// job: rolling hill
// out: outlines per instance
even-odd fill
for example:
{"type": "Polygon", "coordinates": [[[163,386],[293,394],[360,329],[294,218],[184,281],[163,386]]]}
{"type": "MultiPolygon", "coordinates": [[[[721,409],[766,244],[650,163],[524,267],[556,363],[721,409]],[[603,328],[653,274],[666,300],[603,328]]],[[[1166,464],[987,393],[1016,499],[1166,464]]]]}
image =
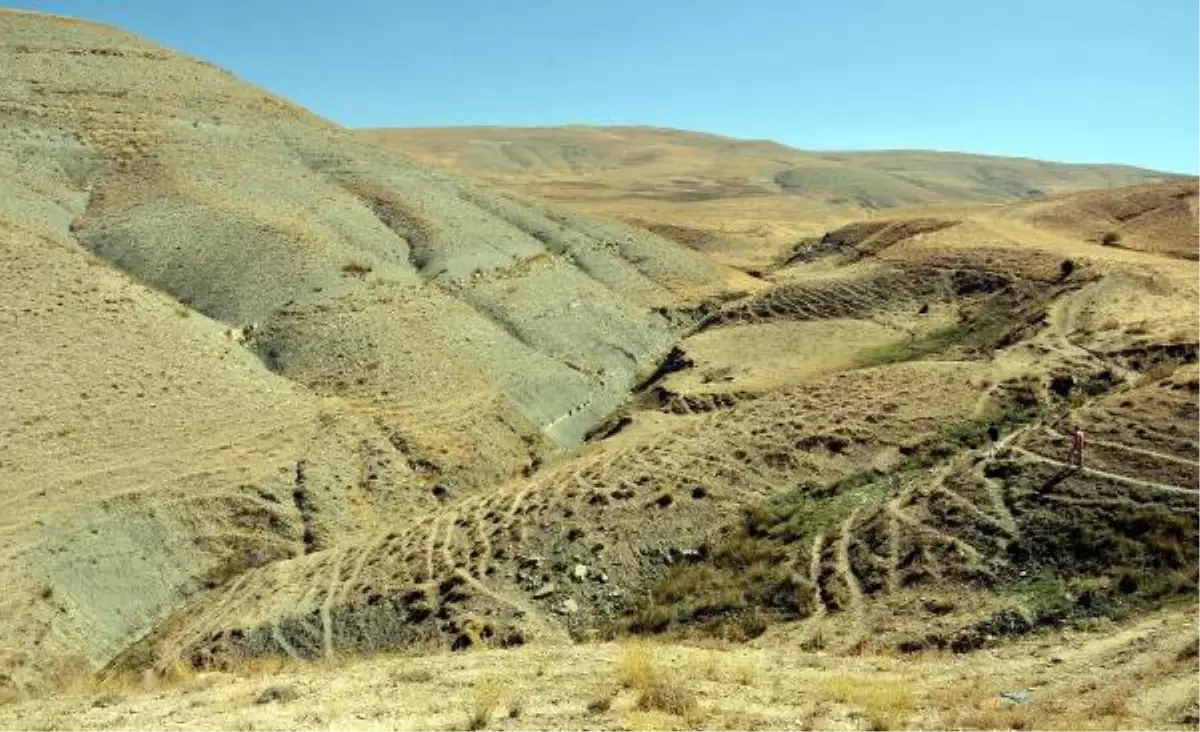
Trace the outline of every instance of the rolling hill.
{"type": "Polygon", "coordinates": [[[1197,182],[1140,171],[921,153],[818,155],[665,131],[568,131],[606,141],[567,150],[560,135],[512,149],[439,137],[446,173],[370,134],[342,129],[209,65],[114,28],[46,15],[0,11],[0,480],[0,727],[360,726],[723,727],[1176,727],[1196,719],[1195,597],[1200,559],[1197,182]],[[1067,433],[1082,424],[1093,439],[1083,466],[1068,465],[1067,433]],[[521,697],[494,719],[500,686],[521,697]],[[630,148],[620,134],[656,141],[630,148]]]}
{"type": "Polygon", "coordinates": [[[50,16],[4,11],[0,18],[0,259],[0,330],[4,344],[0,459],[5,597],[0,612],[4,652],[35,660],[74,654],[101,666],[193,592],[254,565],[323,548],[405,511],[521,474],[580,442],[671,349],[683,326],[666,310],[756,283],[678,245],[638,230],[521,203],[450,175],[410,164],[207,63],[169,52],[121,30],[50,16]]]}
{"type": "Polygon", "coordinates": [[[736,265],[758,269],[782,246],[836,225],[900,207],[946,204],[1011,202],[1078,190],[1116,187],[1170,179],[1170,174],[1118,165],[1076,165],[1025,159],[924,151],[806,152],[768,141],[748,141],[686,131],[643,127],[568,127],[546,128],[461,127],[361,130],[359,136],[423,161],[537,198],[566,204],[609,218],[634,221],[736,265]]]}

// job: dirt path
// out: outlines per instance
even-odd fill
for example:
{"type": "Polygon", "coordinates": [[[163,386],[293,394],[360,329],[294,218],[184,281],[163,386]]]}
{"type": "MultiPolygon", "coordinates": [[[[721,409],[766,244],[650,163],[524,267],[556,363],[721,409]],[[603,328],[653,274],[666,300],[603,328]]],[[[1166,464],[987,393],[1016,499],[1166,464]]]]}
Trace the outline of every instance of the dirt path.
{"type": "Polygon", "coordinates": [[[1087,467],[1077,468],[1062,461],[1039,454],[1015,445],[1012,449],[1016,452],[1030,459],[1064,468],[1081,470],[1085,473],[1145,488],[1166,492],[1177,493],[1194,496],[1200,495],[1197,489],[1193,489],[1147,481],[1127,476],[1116,474],[1087,467]]]}
{"type": "MultiPolygon", "coordinates": [[[[1088,442],[1121,450],[1140,454],[1166,461],[1173,462],[1194,467],[1200,467],[1200,462],[1193,460],[1121,443],[1101,439],[1089,438],[1088,442]]],[[[1065,440],[1070,438],[1049,426],[1043,428],[1049,434],[1065,440]]]]}

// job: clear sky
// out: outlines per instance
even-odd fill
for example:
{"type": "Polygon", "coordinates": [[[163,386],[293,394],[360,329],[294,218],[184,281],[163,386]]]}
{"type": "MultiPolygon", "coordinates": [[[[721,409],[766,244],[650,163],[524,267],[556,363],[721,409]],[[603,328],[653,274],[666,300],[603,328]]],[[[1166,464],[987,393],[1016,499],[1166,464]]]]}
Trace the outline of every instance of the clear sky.
{"type": "Polygon", "coordinates": [[[1200,167],[1200,4],[1195,0],[564,0],[216,0],[187,2],[168,0],[0,0],[14,6],[119,24],[172,48],[205,58],[344,126],[646,124],[776,140],[805,149],[929,148],[1025,156],[1077,162],[1117,162],[1194,174],[1200,167]]]}

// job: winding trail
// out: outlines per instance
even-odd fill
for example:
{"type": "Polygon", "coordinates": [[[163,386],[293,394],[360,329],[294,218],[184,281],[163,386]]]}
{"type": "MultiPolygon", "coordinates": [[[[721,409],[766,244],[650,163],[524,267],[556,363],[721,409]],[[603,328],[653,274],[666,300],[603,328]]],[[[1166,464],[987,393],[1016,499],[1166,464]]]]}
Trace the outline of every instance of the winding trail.
{"type": "Polygon", "coordinates": [[[330,658],[334,655],[331,610],[337,593],[345,551],[339,551],[335,559],[332,563],[328,588],[319,611],[322,626],[323,644],[326,657],[330,658]]]}
{"type": "Polygon", "coordinates": [[[855,576],[849,554],[849,548],[853,538],[854,524],[862,507],[856,507],[842,523],[839,530],[836,558],[836,568],[848,592],[852,613],[856,616],[861,616],[864,605],[864,596],[860,584],[855,576]]]}

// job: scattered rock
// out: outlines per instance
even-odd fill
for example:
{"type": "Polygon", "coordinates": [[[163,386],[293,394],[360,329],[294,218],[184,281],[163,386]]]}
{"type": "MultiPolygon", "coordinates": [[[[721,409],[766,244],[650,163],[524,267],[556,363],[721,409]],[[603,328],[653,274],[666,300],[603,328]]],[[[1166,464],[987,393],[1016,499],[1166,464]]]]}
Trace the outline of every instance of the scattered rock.
{"type": "Polygon", "coordinates": [[[541,599],[547,597],[556,591],[556,585],[553,583],[546,583],[534,591],[531,596],[535,599],[541,599]]]}
{"type": "Polygon", "coordinates": [[[1029,693],[1017,691],[1003,691],[998,695],[1002,698],[1014,704],[1028,704],[1031,700],[1029,693]]]}
{"type": "Polygon", "coordinates": [[[948,614],[956,609],[956,605],[953,601],[940,598],[924,598],[923,605],[926,610],[932,614],[939,616],[948,614]]]}
{"type": "Polygon", "coordinates": [[[536,569],[542,564],[543,558],[536,555],[531,555],[529,556],[520,556],[517,558],[519,567],[523,569],[536,569]]]}
{"type": "Polygon", "coordinates": [[[589,572],[589,568],[583,564],[575,564],[571,573],[571,577],[574,581],[581,582],[585,581],[587,579],[589,572]]]}
{"type": "Polygon", "coordinates": [[[563,601],[559,607],[559,611],[563,614],[573,614],[579,611],[579,604],[572,598],[568,598],[563,601]]]}

